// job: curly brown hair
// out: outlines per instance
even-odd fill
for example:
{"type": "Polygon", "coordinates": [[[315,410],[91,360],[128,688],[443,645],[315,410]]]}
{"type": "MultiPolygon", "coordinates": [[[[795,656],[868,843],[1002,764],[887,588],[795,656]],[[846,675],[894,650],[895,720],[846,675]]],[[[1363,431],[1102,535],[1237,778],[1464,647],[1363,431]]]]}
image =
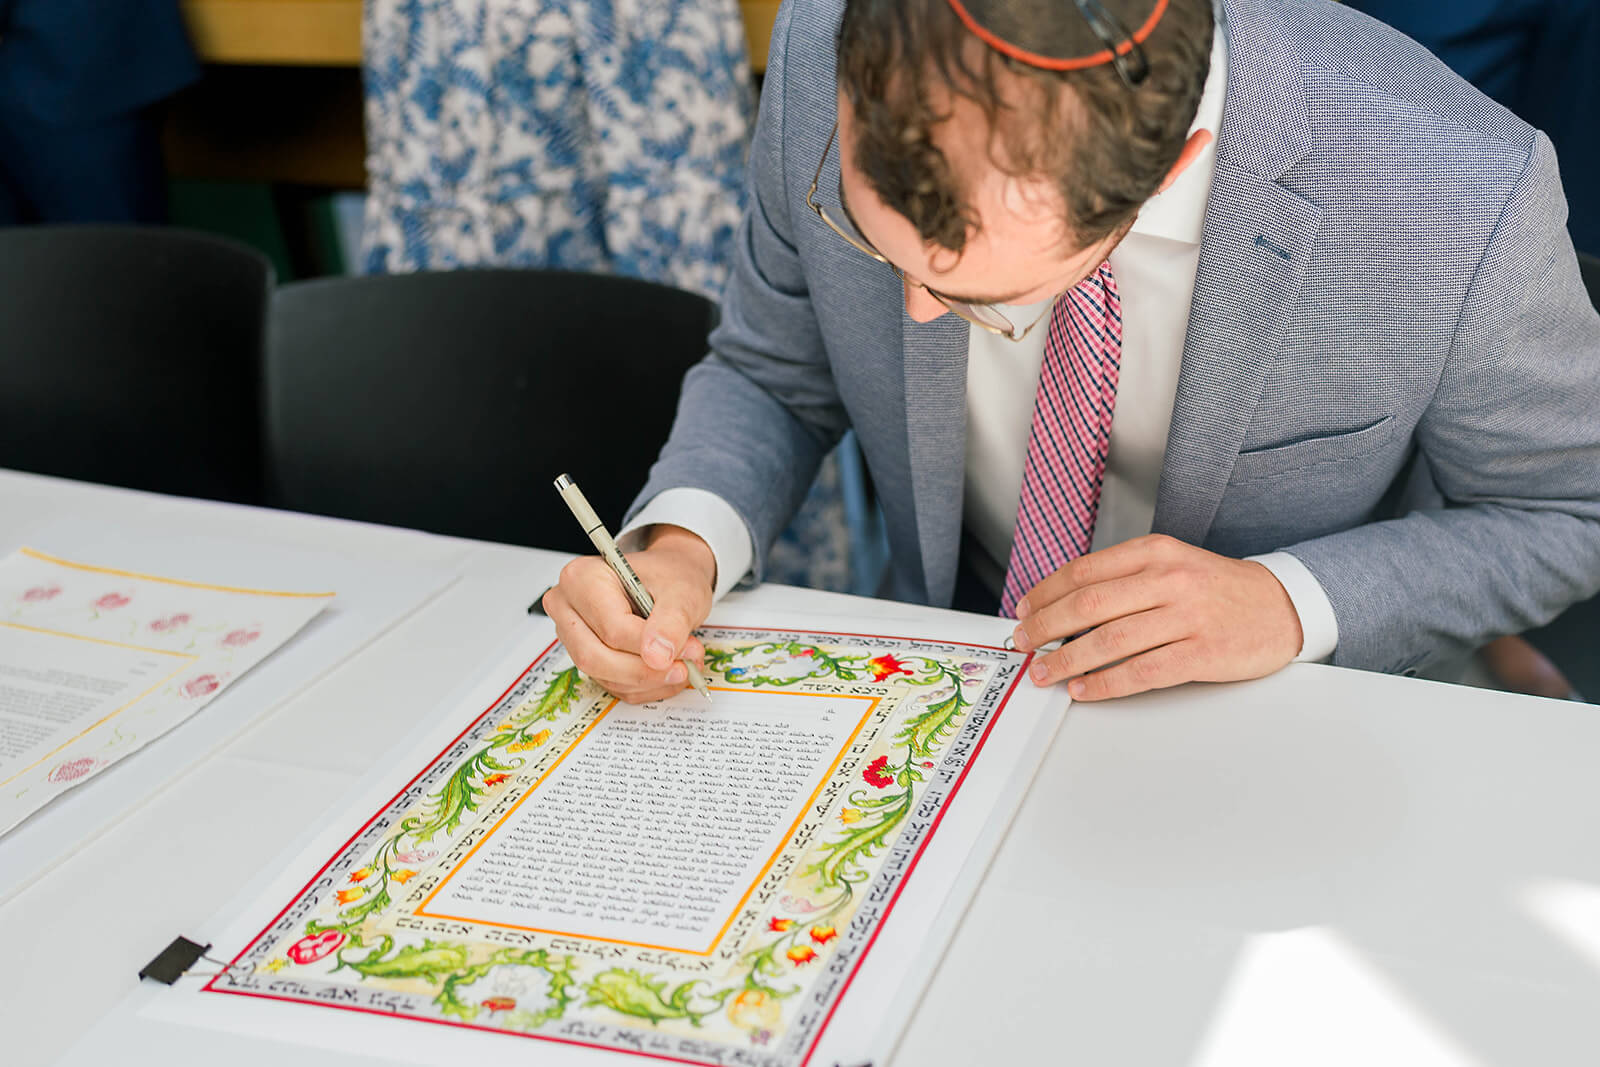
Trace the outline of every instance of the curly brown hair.
{"type": "MultiPolygon", "coordinates": [[[[855,122],[854,161],[883,202],[911,221],[923,239],[959,253],[978,225],[959,171],[935,142],[936,129],[949,118],[953,95],[975,102],[989,121],[989,160],[1011,176],[1053,178],[1065,206],[1067,232],[1078,247],[1088,247],[1126,225],[1167,176],[1184,146],[1208,74],[1213,24],[1211,0],[1173,0],[1142,46],[1150,72],[1135,88],[1126,84],[1110,64],[1065,72],[1046,71],[1003,55],[983,43],[961,23],[947,0],[847,0],[838,36],[838,74],[855,122]]],[[[1050,20],[1083,20],[1072,0],[1008,0],[1007,22],[1050,27],[1050,20]]],[[[1139,25],[1149,13],[1149,0],[1101,0],[1126,25],[1139,25]]]]}

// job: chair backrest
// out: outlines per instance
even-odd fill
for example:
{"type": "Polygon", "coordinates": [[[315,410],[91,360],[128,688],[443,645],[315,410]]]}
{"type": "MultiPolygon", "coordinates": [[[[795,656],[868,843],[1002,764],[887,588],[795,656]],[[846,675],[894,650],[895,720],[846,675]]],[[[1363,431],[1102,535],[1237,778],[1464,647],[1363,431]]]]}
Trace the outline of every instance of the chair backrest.
{"type": "Polygon", "coordinates": [[[0,466],[156,491],[240,501],[256,501],[260,495],[260,375],[265,317],[273,280],[266,259],[244,245],[178,230],[111,226],[36,226],[0,229],[0,466]]]}
{"type": "Polygon", "coordinates": [[[1590,298],[1596,309],[1600,311],[1600,257],[1579,252],[1578,257],[1582,279],[1590,298]]]}
{"type": "Polygon", "coordinates": [[[618,523],[669,432],[683,373],[704,355],[716,307],[697,294],[619,277],[536,270],[488,270],[377,276],[305,282],[281,287],[274,300],[268,346],[267,383],[269,496],[277,506],[463,536],[575,551],[590,547],[550,483],[562,471],[573,475],[605,522],[618,523]]]}

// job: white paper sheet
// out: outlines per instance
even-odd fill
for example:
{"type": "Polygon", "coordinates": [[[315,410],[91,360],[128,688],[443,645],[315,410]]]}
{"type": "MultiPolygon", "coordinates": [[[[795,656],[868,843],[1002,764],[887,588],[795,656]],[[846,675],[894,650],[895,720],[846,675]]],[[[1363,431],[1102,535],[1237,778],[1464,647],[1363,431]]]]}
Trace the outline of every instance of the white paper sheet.
{"type": "Polygon", "coordinates": [[[155,739],[200,710],[234,681],[286,642],[331,601],[334,593],[269,591],[200,584],[177,577],[154,576],[62,559],[25,547],[0,561],[0,835],[54,798],[155,739]]]}
{"type": "MultiPolygon", "coordinates": [[[[697,1062],[800,1064],[886,1055],[909,1007],[951,932],[932,925],[943,916],[960,917],[949,890],[960,882],[970,894],[969,861],[985,864],[1066,705],[1063,694],[1016,685],[1025,657],[949,640],[954,634],[996,643],[1007,629],[992,620],[961,621],[929,612],[915,639],[845,634],[858,620],[808,618],[793,644],[835,653],[848,648],[876,666],[855,679],[831,682],[835,720],[853,696],[880,694],[906,676],[896,699],[920,715],[961,687],[930,685],[936,658],[967,672],[974,701],[956,716],[961,728],[936,741],[928,761],[885,735],[843,746],[851,757],[829,781],[850,783],[806,805],[798,857],[814,863],[870,817],[871,805],[908,785],[909,816],[861,868],[847,909],[817,893],[802,900],[782,873],[763,883],[697,971],[683,953],[627,945],[602,969],[583,955],[598,939],[503,927],[501,956],[437,957],[438,964],[457,963],[442,1026],[403,1024],[384,1015],[428,1019],[427,999],[401,995],[423,986],[369,981],[374,975],[415,971],[425,945],[445,946],[454,920],[423,914],[486,846],[537,799],[561,759],[583,749],[546,736],[539,746],[516,712],[538,698],[560,661],[535,662],[529,684],[507,696],[508,676],[527,679],[530,647],[488,671],[477,693],[442,717],[438,732],[404,754],[365,798],[380,813],[349,837],[371,811],[351,811],[286,869],[218,940],[222,953],[249,949],[230,966],[229,996],[178,988],[149,1004],[148,1015],[414,1062],[456,1061],[476,1048],[506,1050],[517,1022],[536,1039],[541,1063],[583,1063],[624,1050],[697,1062]],[[430,845],[389,835],[458,764],[435,759],[442,749],[470,759],[496,726],[511,726],[528,762],[485,788],[506,791],[485,801],[494,828],[430,845]],[[552,1013],[550,972],[511,959],[536,949],[579,961],[570,976],[584,991],[552,1013]],[[390,901],[364,925],[338,924],[381,884],[390,901]],[[755,974],[748,960],[765,945],[774,969],[755,974]],[[362,1010],[330,1011],[315,1002],[324,997],[362,1010]],[[370,973],[352,986],[353,963],[370,973]]],[[[805,666],[800,655],[733,651],[769,636],[752,618],[745,633],[712,631],[711,644],[727,649],[720,679],[740,691],[717,699],[783,690],[805,666]],[[740,686],[738,675],[764,672],[772,685],[740,686]]],[[[459,927],[483,930],[481,913],[459,927]]],[[[693,703],[673,701],[685,715],[693,703]]]]}

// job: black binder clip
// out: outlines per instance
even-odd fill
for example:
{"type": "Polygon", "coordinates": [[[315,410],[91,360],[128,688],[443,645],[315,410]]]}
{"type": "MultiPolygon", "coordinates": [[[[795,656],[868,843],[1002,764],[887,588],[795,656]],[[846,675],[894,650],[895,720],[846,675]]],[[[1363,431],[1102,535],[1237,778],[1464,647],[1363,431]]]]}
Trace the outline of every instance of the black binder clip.
{"type": "Polygon", "coordinates": [[[170,986],[182,977],[215,977],[227,969],[228,963],[205,954],[212,948],[210,943],[202,945],[180,936],[176,938],[139,972],[139,979],[150,978],[170,986]],[[222,967],[222,971],[190,975],[189,971],[201,958],[222,967]]]}

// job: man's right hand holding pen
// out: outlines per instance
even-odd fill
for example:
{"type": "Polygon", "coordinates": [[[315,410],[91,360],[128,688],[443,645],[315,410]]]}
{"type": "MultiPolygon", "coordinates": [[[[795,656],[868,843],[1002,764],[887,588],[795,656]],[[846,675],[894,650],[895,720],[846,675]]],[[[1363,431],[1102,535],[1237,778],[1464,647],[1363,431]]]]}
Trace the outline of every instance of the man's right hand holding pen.
{"type": "Polygon", "coordinates": [[[688,684],[682,657],[703,664],[705,648],[691,632],[703,622],[712,608],[716,566],[710,547],[698,536],[677,526],[659,525],[648,529],[646,549],[626,556],[656,600],[649,619],[638,618],[609,566],[597,556],[578,557],[563,567],[558,584],[545,593],[541,605],[556,627],[558,636],[579,670],[627,703],[643,703],[672,696],[688,684]]]}

